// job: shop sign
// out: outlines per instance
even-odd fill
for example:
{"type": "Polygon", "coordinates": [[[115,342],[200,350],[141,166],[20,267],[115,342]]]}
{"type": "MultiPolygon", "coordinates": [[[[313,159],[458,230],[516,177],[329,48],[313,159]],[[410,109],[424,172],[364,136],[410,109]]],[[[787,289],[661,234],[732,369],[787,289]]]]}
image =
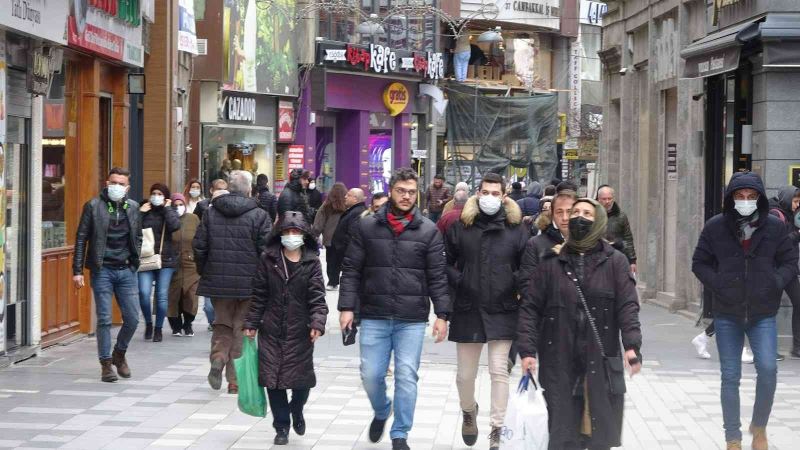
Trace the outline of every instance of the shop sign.
{"type": "Polygon", "coordinates": [[[221,117],[226,120],[237,122],[245,122],[255,124],[256,122],[256,99],[249,97],[230,96],[224,96],[220,110],[221,117]]]}
{"type": "Polygon", "coordinates": [[[290,142],[293,140],[294,118],[294,108],[292,102],[286,101],[280,101],[278,107],[278,142],[290,142]]]}
{"type": "Polygon", "coordinates": [[[587,0],[581,0],[580,9],[580,23],[589,25],[602,26],[602,19],[608,10],[608,6],[604,3],[587,0]]]}
{"type": "Polygon", "coordinates": [[[29,56],[27,72],[27,88],[29,92],[35,95],[47,95],[47,94],[55,67],[53,63],[54,55],[57,50],[51,47],[45,47],[43,48],[37,48],[30,52],[29,56]]]}
{"type": "Polygon", "coordinates": [[[412,150],[412,158],[419,159],[427,159],[428,155],[428,153],[427,149],[423,149],[419,150],[412,150]]]}
{"type": "Polygon", "coordinates": [[[396,82],[397,83],[392,83],[385,88],[383,95],[383,100],[384,104],[392,117],[396,116],[405,110],[410,100],[410,95],[408,89],[402,83],[396,82]]]}
{"type": "Polygon", "coordinates": [[[69,0],[70,10],[67,25],[67,40],[69,45],[94,52],[100,55],[138,67],[143,67],[144,52],[142,44],[141,12],[138,0],[69,0]]]}
{"type": "Polygon", "coordinates": [[[531,25],[539,27],[558,30],[560,27],[560,13],[559,0],[541,0],[531,1],[499,0],[496,4],[499,11],[497,17],[493,20],[520,24],[531,25]]]}
{"type": "Polygon", "coordinates": [[[66,18],[68,14],[68,5],[66,0],[55,1],[51,0],[9,0],[2,2],[8,6],[0,7],[0,25],[33,36],[45,39],[62,45],[67,43],[63,33],[66,28],[66,18]]]}
{"type": "Polygon", "coordinates": [[[178,22],[178,50],[187,52],[196,55],[198,54],[197,41],[195,27],[194,0],[179,0],[178,11],[179,15],[178,22]]]}
{"type": "Polygon", "coordinates": [[[568,133],[570,137],[577,137],[581,135],[581,89],[582,85],[581,74],[582,52],[580,36],[571,43],[569,74],[569,96],[568,133]]]}
{"type": "Polygon", "coordinates": [[[668,144],[666,152],[666,164],[667,180],[674,181],[678,179],[677,160],[677,144],[668,144]]]}
{"type": "Polygon", "coordinates": [[[417,74],[429,79],[439,79],[444,77],[444,59],[441,53],[429,52],[411,52],[400,50],[394,50],[387,46],[370,44],[369,46],[347,45],[342,48],[340,44],[328,43],[319,43],[317,52],[319,64],[377,73],[387,74],[392,73],[406,73],[417,74]]]}
{"type": "Polygon", "coordinates": [[[287,169],[290,171],[294,169],[304,169],[304,145],[291,145],[288,149],[288,158],[287,169]]]}

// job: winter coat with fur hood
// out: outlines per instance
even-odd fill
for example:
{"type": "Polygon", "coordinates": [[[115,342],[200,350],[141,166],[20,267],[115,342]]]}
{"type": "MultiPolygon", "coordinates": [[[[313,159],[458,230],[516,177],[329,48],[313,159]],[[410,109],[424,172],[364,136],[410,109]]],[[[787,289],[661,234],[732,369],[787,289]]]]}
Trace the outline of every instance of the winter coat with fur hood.
{"type": "Polygon", "coordinates": [[[480,211],[477,196],[472,196],[465,205],[459,221],[453,224],[447,232],[445,243],[453,309],[451,316],[450,341],[468,343],[486,342],[492,340],[510,340],[515,338],[519,297],[519,269],[529,234],[526,227],[521,225],[522,213],[516,202],[509,198],[505,199],[499,212],[491,217],[480,211]]]}

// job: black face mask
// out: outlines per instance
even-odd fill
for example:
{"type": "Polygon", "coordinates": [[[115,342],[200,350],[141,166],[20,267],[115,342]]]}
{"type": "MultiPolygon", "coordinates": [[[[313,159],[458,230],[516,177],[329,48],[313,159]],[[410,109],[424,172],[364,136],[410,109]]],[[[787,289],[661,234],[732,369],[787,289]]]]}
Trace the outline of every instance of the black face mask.
{"type": "Polygon", "coordinates": [[[574,217],[569,220],[569,224],[568,226],[570,239],[577,241],[581,241],[587,237],[591,231],[594,222],[590,220],[583,217],[574,217]]]}

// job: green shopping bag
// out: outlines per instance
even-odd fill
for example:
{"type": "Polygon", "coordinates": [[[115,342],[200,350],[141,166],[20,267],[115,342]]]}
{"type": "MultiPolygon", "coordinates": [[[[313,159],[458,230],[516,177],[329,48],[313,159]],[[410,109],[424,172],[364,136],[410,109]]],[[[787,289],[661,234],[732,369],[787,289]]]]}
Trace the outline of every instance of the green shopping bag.
{"type": "Polygon", "coordinates": [[[258,384],[258,350],[254,339],[243,336],[243,345],[241,357],[234,360],[234,364],[238,383],[238,406],[240,411],[246,414],[257,417],[266,417],[267,403],[264,388],[258,384]]]}

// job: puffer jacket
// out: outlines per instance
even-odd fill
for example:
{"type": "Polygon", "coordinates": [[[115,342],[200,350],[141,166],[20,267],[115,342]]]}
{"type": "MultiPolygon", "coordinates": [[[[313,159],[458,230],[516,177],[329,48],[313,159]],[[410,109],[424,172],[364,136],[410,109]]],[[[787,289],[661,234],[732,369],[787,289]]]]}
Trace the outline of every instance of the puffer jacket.
{"type": "Polygon", "coordinates": [[[413,219],[399,236],[390,227],[387,217],[390,208],[387,203],[376,213],[360,220],[354,225],[350,243],[344,257],[338,307],[339,311],[354,311],[363,319],[394,319],[415,322],[427,322],[432,302],[436,316],[446,316],[451,311],[446,274],[446,261],[442,238],[434,223],[424,217],[418,208],[413,209],[413,219]]]}
{"type": "Polygon", "coordinates": [[[612,243],[621,240],[624,245],[624,249],[623,253],[628,257],[630,264],[636,264],[636,255],[633,237],[630,224],[626,214],[622,212],[617,203],[614,202],[611,209],[608,213],[606,240],[612,243]]]}
{"type": "Polygon", "coordinates": [[[794,197],[800,193],[800,189],[794,186],[785,186],[779,190],[778,194],[769,200],[770,214],[771,214],[779,218],[784,225],[787,233],[791,233],[795,231],[793,217],[794,219],[794,212],[792,208],[792,202],[794,197]]]}
{"type": "Polygon", "coordinates": [[[260,255],[265,248],[271,225],[268,214],[260,208],[254,199],[235,194],[224,194],[212,200],[212,207],[206,211],[192,243],[198,272],[202,276],[196,295],[214,298],[243,300],[251,298],[252,286],[260,255]]]}
{"type": "Polygon", "coordinates": [[[93,272],[102,268],[106,249],[107,231],[112,215],[126,214],[131,231],[129,245],[131,251],[130,260],[131,270],[137,271],[139,266],[142,240],[141,225],[141,215],[138,202],[126,198],[119,202],[113,202],[108,198],[107,190],[103,189],[100,195],[90,200],[84,204],[76,235],[75,248],[73,259],[73,275],[82,275],[84,267],[93,272]]]}
{"type": "Polygon", "coordinates": [[[517,202],[522,211],[523,217],[527,217],[536,216],[539,212],[539,202],[542,196],[543,191],[540,183],[534,181],[529,188],[526,196],[516,201],[517,202]]]}
{"type": "Polygon", "coordinates": [[[180,229],[181,223],[180,218],[174,208],[165,206],[155,207],[151,206],[151,210],[142,214],[142,229],[151,228],[154,238],[154,248],[155,254],[161,254],[162,268],[177,268],[179,263],[179,256],[175,245],[173,245],[173,238],[172,234],[180,229]],[[162,234],[162,230],[166,230],[164,237],[163,246],[161,242],[162,234]]]}
{"type": "Polygon", "coordinates": [[[515,200],[506,197],[501,208],[494,216],[488,216],[479,210],[478,199],[474,196],[468,200],[462,211],[460,220],[452,225],[447,232],[445,242],[448,266],[448,278],[451,288],[451,300],[453,304],[449,340],[462,343],[475,343],[496,340],[513,340],[516,335],[517,313],[519,306],[519,267],[528,237],[528,232],[521,224],[521,212],[515,200]]]}
{"type": "Polygon", "coordinates": [[[724,315],[747,320],[773,316],[779,311],[782,290],[798,275],[798,248],[779,219],[769,213],[769,205],[761,179],[756,173],[735,173],[726,189],[722,212],[708,220],[703,229],[693,256],[692,270],[701,283],[713,293],[712,308],[715,315],[724,315]],[[749,248],[746,253],[739,238],[740,232],[737,221],[741,216],[734,209],[733,192],[745,188],[755,189],[759,194],[757,209],[758,215],[757,228],[751,238],[749,248]]]}
{"type": "Polygon", "coordinates": [[[307,223],[313,223],[313,218],[307,195],[303,190],[299,177],[289,182],[278,197],[277,208],[278,217],[283,217],[286,212],[291,211],[296,211],[302,213],[307,223]]]}
{"type": "Polygon", "coordinates": [[[277,199],[275,195],[271,193],[268,187],[264,186],[260,186],[256,188],[256,198],[258,205],[268,213],[272,222],[274,222],[277,216],[277,199]]]}
{"type": "Polygon", "coordinates": [[[324,335],[328,309],[325,299],[325,290],[321,264],[316,251],[316,243],[310,235],[307,225],[301,221],[289,219],[280,225],[284,228],[293,227],[304,230],[306,239],[299,265],[288,277],[284,268],[279,230],[273,234],[265,252],[261,256],[255,278],[250,308],[244,323],[244,329],[258,329],[259,375],[259,384],[269,389],[307,389],[316,386],[313,361],[314,344],[310,341],[310,330],[315,329],[324,335]]]}
{"type": "Polygon", "coordinates": [[[530,286],[534,271],[543,257],[557,245],[564,243],[564,239],[559,230],[551,223],[540,234],[529,239],[525,247],[525,251],[522,258],[519,272],[520,286],[520,293],[524,296],[529,288],[536,288],[536,286],[530,286]]]}

